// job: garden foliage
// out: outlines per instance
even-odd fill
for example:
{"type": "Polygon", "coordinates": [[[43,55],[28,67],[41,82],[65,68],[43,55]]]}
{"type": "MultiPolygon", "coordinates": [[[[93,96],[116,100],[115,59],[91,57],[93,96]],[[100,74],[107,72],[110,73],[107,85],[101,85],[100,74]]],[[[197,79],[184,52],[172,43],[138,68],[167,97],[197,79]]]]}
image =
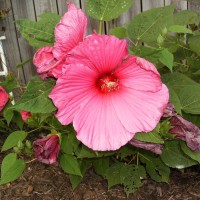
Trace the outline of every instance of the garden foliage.
{"type": "MultiPolygon", "coordinates": [[[[9,101],[1,112],[0,119],[0,134],[7,134],[7,138],[0,150],[8,152],[1,164],[1,175],[0,184],[5,184],[18,178],[26,167],[26,161],[31,159],[33,155],[32,150],[32,144],[27,138],[32,133],[43,132],[51,135],[55,134],[59,135],[60,141],[60,151],[58,160],[62,168],[69,176],[73,188],[76,188],[83,178],[88,169],[93,168],[95,172],[107,180],[109,188],[117,184],[122,184],[127,195],[136,191],[142,184],[142,180],[149,176],[154,180],[158,182],[168,182],[171,168],[183,169],[192,166],[200,164],[200,120],[200,35],[199,31],[200,15],[192,11],[185,11],[175,12],[175,7],[172,5],[160,8],[155,8],[137,15],[123,27],[116,27],[110,30],[108,34],[111,34],[119,38],[123,38],[129,41],[129,54],[138,56],[146,59],[154,64],[161,75],[162,81],[168,86],[170,97],[170,101],[175,107],[168,116],[161,119],[154,130],[148,133],[141,132],[135,135],[132,145],[129,143],[117,150],[113,151],[94,151],[84,145],[76,138],[76,134],[72,125],[64,126],[55,118],[56,108],[48,96],[51,92],[56,83],[53,77],[43,80],[38,77],[34,77],[27,85],[22,97],[13,105],[11,96],[9,101]],[[192,123],[188,124],[172,124],[173,117],[177,119],[180,117],[192,123]],[[24,122],[19,111],[26,111],[31,113],[24,122]],[[183,135],[181,136],[170,130],[179,125],[183,135]]],[[[16,22],[19,26],[19,30],[21,34],[31,46],[37,49],[44,46],[53,46],[54,42],[54,30],[56,25],[60,20],[60,16],[50,13],[46,13],[40,16],[40,19],[37,23],[27,19],[21,19],[16,22]]],[[[118,17],[124,12],[128,10],[133,1],[127,0],[120,1],[112,0],[88,0],[86,8],[87,15],[92,18],[99,20],[101,30],[103,21],[110,21],[118,17]]],[[[20,86],[17,79],[10,74],[0,85],[9,93],[20,86]]]]}

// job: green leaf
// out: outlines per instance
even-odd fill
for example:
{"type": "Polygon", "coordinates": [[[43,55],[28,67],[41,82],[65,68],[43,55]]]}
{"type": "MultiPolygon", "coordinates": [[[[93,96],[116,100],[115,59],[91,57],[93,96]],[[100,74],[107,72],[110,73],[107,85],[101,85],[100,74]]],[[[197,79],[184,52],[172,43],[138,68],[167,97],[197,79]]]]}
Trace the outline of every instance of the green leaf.
{"type": "Polygon", "coordinates": [[[190,149],[185,143],[186,142],[181,142],[181,148],[183,152],[191,158],[199,163],[200,163],[200,153],[199,152],[195,152],[190,149]]]}
{"type": "Polygon", "coordinates": [[[13,115],[12,121],[16,123],[16,124],[20,129],[21,131],[23,129],[24,121],[22,119],[21,115],[18,111],[14,111],[14,117],[13,115]]]}
{"type": "Polygon", "coordinates": [[[168,27],[168,26],[173,24],[173,16],[174,6],[170,5],[172,6],[160,7],[162,8],[156,8],[143,12],[140,14],[134,17],[133,20],[129,23],[128,28],[128,36],[137,40],[141,40],[148,43],[149,42],[153,42],[157,41],[157,39],[163,28],[168,27]]]}
{"type": "Polygon", "coordinates": [[[174,24],[179,25],[184,25],[198,23],[200,20],[200,19],[197,13],[196,13],[191,10],[183,10],[185,11],[181,11],[175,14],[174,15],[174,24]]]}
{"type": "Polygon", "coordinates": [[[0,86],[2,86],[7,92],[11,92],[17,85],[17,83],[15,77],[12,75],[8,75],[5,80],[6,81],[0,82],[0,86]]]}
{"type": "Polygon", "coordinates": [[[132,148],[134,147],[130,145],[126,145],[122,147],[118,150],[117,154],[118,152],[120,154],[120,158],[123,159],[127,157],[127,156],[131,156],[132,154],[132,156],[137,153],[136,149],[134,148],[132,148]]]}
{"type": "Polygon", "coordinates": [[[28,19],[21,19],[16,21],[16,22],[19,26],[19,30],[21,34],[29,43],[29,44],[37,49],[43,46],[52,46],[54,42],[54,30],[56,25],[60,20],[60,16],[54,13],[45,13],[40,16],[41,19],[38,22],[32,21],[28,19]]]}
{"type": "Polygon", "coordinates": [[[3,145],[2,150],[3,151],[5,151],[12,148],[13,147],[17,145],[18,141],[22,141],[26,138],[27,134],[25,131],[14,131],[16,132],[12,132],[11,135],[10,133],[3,145]]]}
{"type": "Polygon", "coordinates": [[[180,25],[173,25],[169,27],[168,30],[168,31],[172,32],[181,33],[186,33],[193,34],[193,32],[189,29],[184,26],[180,25]]]}
{"type": "Polygon", "coordinates": [[[126,165],[126,164],[119,162],[114,164],[108,169],[107,170],[105,175],[108,181],[108,188],[110,188],[115,185],[119,184],[123,184],[124,185],[124,189],[127,195],[127,196],[131,193],[135,192],[138,187],[142,186],[141,177],[146,177],[145,169],[141,166],[126,165]]]}
{"type": "Polygon", "coordinates": [[[172,53],[171,52],[170,53],[168,49],[164,49],[163,51],[162,49],[159,59],[160,62],[170,69],[171,72],[172,70],[172,69],[174,61],[174,57],[172,53]]]}
{"type": "Polygon", "coordinates": [[[153,131],[147,133],[141,132],[143,133],[136,133],[134,137],[135,139],[145,142],[149,142],[159,144],[164,144],[164,140],[162,138],[159,134],[159,130],[160,126],[159,124],[153,131]]]}
{"type": "Polygon", "coordinates": [[[105,175],[106,170],[109,168],[109,157],[102,157],[100,158],[94,159],[93,164],[95,171],[98,175],[100,175],[104,177],[105,175]]]}
{"type": "Polygon", "coordinates": [[[111,34],[119,38],[125,38],[127,35],[127,30],[123,27],[118,27],[114,28],[110,30],[110,34],[111,34]]]}
{"type": "Polygon", "coordinates": [[[175,73],[168,73],[163,75],[162,78],[163,82],[169,87],[173,88],[173,89],[177,94],[181,91],[180,90],[189,85],[195,86],[193,85],[198,85],[197,83],[185,75],[177,72],[173,72],[175,73]]]}
{"type": "Polygon", "coordinates": [[[195,35],[197,36],[190,37],[188,40],[189,46],[193,52],[194,51],[196,53],[198,53],[196,54],[200,56],[200,47],[199,49],[200,45],[200,35],[195,35]]]}
{"type": "Polygon", "coordinates": [[[35,113],[50,113],[56,109],[52,102],[48,96],[51,91],[52,91],[53,83],[53,82],[48,81],[44,81],[42,80],[38,77],[34,77],[28,84],[25,92],[22,96],[20,100],[12,107],[12,109],[23,110],[30,111],[28,112],[35,113]]]}
{"type": "Polygon", "coordinates": [[[13,110],[9,109],[12,105],[10,101],[9,103],[7,103],[3,110],[3,116],[6,120],[7,124],[9,125],[14,115],[14,114],[13,110]]]}
{"type": "Polygon", "coordinates": [[[166,142],[161,156],[162,161],[168,166],[174,168],[182,169],[188,167],[192,166],[197,164],[197,162],[192,159],[182,152],[180,145],[180,141],[169,141],[171,142],[166,142]]]}
{"type": "Polygon", "coordinates": [[[80,184],[83,179],[83,177],[88,169],[91,165],[91,161],[86,159],[85,159],[81,161],[80,164],[81,172],[83,176],[82,177],[77,175],[69,174],[70,181],[72,185],[73,190],[74,189],[80,184]]]}
{"type": "Polygon", "coordinates": [[[170,102],[174,105],[175,109],[175,110],[177,113],[182,114],[181,107],[181,103],[179,98],[177,94],[172,87],[168,87],[170,95],[170,102]]]}
{"type": "Polygon", "coordinates": [[[17,155],[14,153],[10,153],[3,159],[1,169],[1,178],[0,185],[3,184],[16,180],[21,175],[24,170],[26,165],[24,161],[20,159],[17,159],[17,155]]]}
{"type": "Polygon", "coordinates": [[[168,167],[164,164],[160,158],[149,152],[140,152],[139,155],[141,162],[145,164],[146,166],[146,170],[148,174],[149,174],[152,179],[158,182],[168,182],[169,178],[170,171],[169,167],[168,167]]]}
{"type": "Polygon", "coordinates": [[[132,4],[133,2],[133,0],[89,0],[87,1],[86,10],[87,14],[91,17],[98,20],[105,21],[109,21],[118,17],[124,12],[128,10],[132,4]]]}
{"type": "Polygon", "coordinates": [[[181,104],[181,108],[184,112],[194,114],[200,114],[200,86],[198,85],[193,85],[195,86],[188,85],[190,86],[187,86],[181,90],[179,96],[181,104]]]}
{"type": "Polygon", "coordinates": [[[65,153],[69,154],[73,154],[77,149],[79,147],[77,146],[81,143],[76,139],[75,134],[76,133],[70,133],[66,136],[62,136],[61,150],[65,153]]]}
{"type": "Polygon", "coordinates": [[[72,155],[68,154],[61,154],[60,160],[60,164],[63,170],[68,173],[70,174],[77,175],[82,177],[82,173],[81,172],[79,163],[76,157],[72,155]]]}

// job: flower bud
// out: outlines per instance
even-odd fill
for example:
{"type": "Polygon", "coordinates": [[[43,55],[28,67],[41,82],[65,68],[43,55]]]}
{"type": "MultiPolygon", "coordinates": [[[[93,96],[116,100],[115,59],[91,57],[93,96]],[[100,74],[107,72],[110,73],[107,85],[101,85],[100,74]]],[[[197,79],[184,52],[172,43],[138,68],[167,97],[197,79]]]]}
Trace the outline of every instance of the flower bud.
{"type": "Polygon", "coordinates": [[[21,152],[21,150],[17,147],[13,147],[13,150],[16,154],[20,154],[21,152]]]}
{"type": "Polygon", "coordinates": [[[33,148],[35,156],[37,159],[39,161],[46,164],[51,164],[56,162],[58,155],[58,154],[60,150],[59,137],[56,133],[56,135],[51,135],[42,139],[36,140],[33,144],[33,148]]]}
{"type": "Polygon", "coordinates": [[[28,149],[32,149],[32,145],[30,141],[28,140],[27,139],[25,144],[28,149]]]}
{"type": "Polygon", "coordinates": [[[168,31],[166,27],[164,29],[163,28],[161,32],[162,36],[163,36],[167,35],[168,31]]]}
{"type": "Polygon", "coordinates": [[[21,151],[24,147],[24,143],[23,145],[22,141],[19,140],[17,144],[17,146],[21,151]]]}
{"type": "Polygon", "coordinates": [[[163,36],[159,34],[158,39],[157,37],[157,42],[160,47],[163,43],[164,41],[164,40],[163,36]]]}

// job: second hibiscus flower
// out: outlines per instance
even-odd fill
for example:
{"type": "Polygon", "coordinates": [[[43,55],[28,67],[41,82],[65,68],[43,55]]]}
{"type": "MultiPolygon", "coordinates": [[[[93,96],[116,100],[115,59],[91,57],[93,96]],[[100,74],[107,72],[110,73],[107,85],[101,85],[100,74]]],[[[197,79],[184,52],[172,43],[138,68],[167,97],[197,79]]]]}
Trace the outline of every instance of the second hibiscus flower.
{"type": "Polygon", "coordinates": [[[71,57],[68,58],[68,65],[63,70],[63,75],[58,79],[55,87],[49,96],[51,98],[58,109],[56,116],[63,125],[67,125],[72,122],[77,134],[77,138],[87,146],[95,150],[105,151],[108,150],[115,150],[126,144],[137,132],[148,132],[153,130],[159,121],[168,102],[169,98],[168,89],[161,81],[159,73],[153,64],[141,58],[134,56],[128,57],[127,42],[124,40],[120,40],[113,36],[110,36],[93,34],[87,38],[71,52],[71,57]]]}

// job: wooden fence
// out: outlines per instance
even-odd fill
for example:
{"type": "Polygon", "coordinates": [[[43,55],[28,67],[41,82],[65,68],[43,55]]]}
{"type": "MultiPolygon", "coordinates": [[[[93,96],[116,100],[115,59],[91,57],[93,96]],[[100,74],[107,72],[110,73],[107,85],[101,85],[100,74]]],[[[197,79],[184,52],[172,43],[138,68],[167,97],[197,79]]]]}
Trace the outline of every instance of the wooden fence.
{"type": "MultiPolygon", "coordinates": [[[[66,12],[67,8],[66,4],[66,0],[0,0],[0,10],[6,8],[10,8],[10,13],[9,11],[8,16],[1,20],[0,21],[0,36],[5,35],[7,39],[3,41],[3,47],[5,52],[7,65],[10,71],[12,71],[17,75],[17,64],[18,64],[32,57],[34,53],[34,49],[30,47],[26,41],[21,37],[19,33],[16,24],[13,22],[18,19],[25,18],[37,21],[39,15],[45,12],[53,12],[62,15],[66,12]]],[[[131,19],[136,15],[143,11],[148,10],[152,8],[166,6],[166,5],[175,4],[178,11],[181,10],[191,9],[196,11],[200,11],[200,0],[135,0],[131,8],[119,18],[108,23],[104,24],[104,30],[107,31],[115,25],[124,25],[124,23],[131,19]]],[[[20,70],[20,77],[22,83],[28,82],[36,73],[35,68],[32,63],[28,63],[23,66],[20,70]]],[[[88,33],[91,33],[93,29],[97,29],[98,24],[95,20],[89,19],[88,29],[88,33]]],[[[74,2],[76,6],[81,8],[85,11],[86,0],[68,0],[74,2]]]]}

